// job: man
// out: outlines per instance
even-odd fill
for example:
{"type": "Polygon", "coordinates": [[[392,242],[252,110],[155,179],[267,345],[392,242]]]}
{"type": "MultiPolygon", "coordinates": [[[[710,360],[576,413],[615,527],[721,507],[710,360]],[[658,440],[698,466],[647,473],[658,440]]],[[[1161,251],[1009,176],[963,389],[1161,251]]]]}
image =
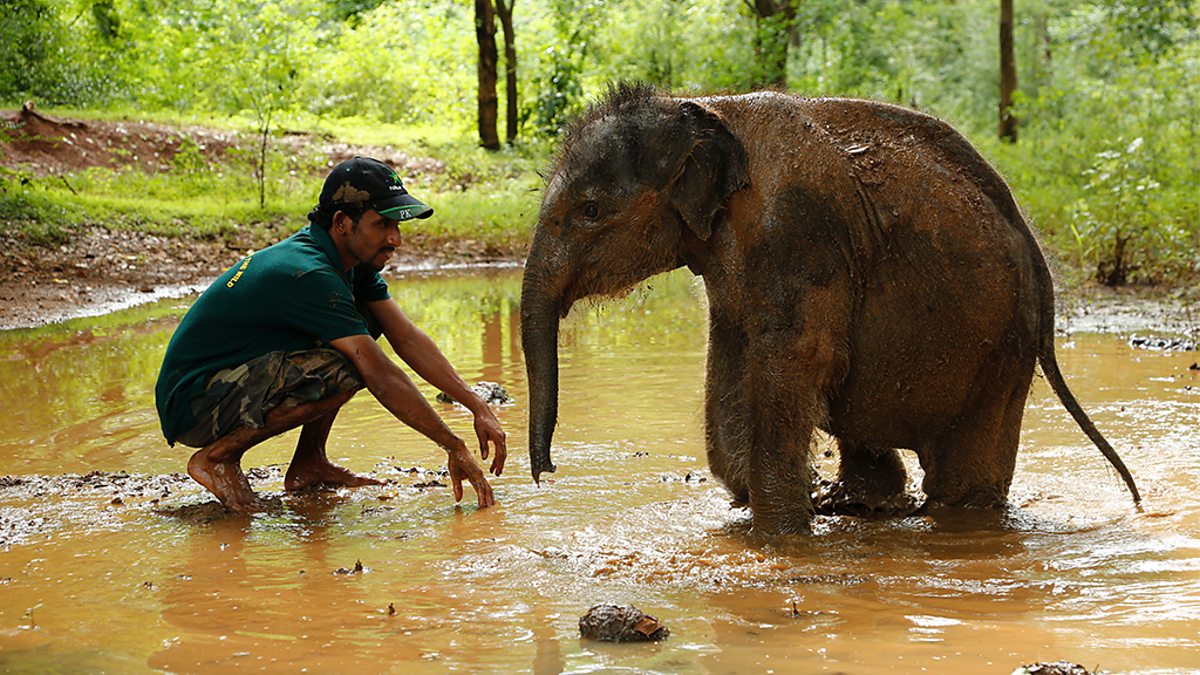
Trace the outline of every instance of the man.
{"type": "Polygon", "coordinates": [[[456,502],[462,498],[464,477],[474,487],[480,508],[494,504],[493,491],[463,441],[448,428],[404,372],[384,354],[375,339],[382,333],[396,352],[417,374],[471,410],[483,460],[495,449],[490,472],[500,476],[506,457],[506,436],[487,404],[467,386],[432,340],[409,320],[391,297],[379,273],[400,243],[398,221],[429,217],[434,210],[407,193],[395,172],[381,161],[357,157],[339,164],[327,177],[317,205],[308,216],[311,223],[286,240],[249,255],[225,272],[201,295],[182,320],[168,346],[156,388],[157,407],[166,441],[200,448],[190,458],[187,472],[233,511],[251,510],[256,498],[240,466],[241,456],[255,444],[298,426],[303,426],[285,481],[285,490],[295,491],[319,484],[357,486],[381,482],[355,474],[328,461],[324,447],[338,410],[363,386],[392,414],[445,449],[456,502]]]}

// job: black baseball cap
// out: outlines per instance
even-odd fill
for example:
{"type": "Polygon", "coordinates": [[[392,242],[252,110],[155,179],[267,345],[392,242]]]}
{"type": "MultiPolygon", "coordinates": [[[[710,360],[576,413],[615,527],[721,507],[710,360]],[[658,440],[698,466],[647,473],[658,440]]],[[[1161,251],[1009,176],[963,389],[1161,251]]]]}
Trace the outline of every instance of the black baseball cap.
{"type": "Polygon", "coordinates": [[[397,173],[385,163],[371,158],[355,157],[338,164],[328,175],[319,199],[319,209],[331,213],[338,210],[356,213],[374,210],[384,217],[401,221],[416,218],[427,218],[433,214],[433,209],[408,193],[397,173]]]}

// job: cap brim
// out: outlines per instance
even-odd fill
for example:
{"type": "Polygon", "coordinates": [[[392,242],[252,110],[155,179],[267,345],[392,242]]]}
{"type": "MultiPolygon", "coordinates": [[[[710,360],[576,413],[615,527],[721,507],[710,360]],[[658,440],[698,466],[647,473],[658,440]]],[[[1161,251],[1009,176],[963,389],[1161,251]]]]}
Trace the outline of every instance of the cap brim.
{"type": "Polygon", "coordinates": [[[377,205],[375,210],[382,216],[399,221],[427,218],[433,214],[434,209],[407,193],[387,200],[383,203],[377,205]]]}

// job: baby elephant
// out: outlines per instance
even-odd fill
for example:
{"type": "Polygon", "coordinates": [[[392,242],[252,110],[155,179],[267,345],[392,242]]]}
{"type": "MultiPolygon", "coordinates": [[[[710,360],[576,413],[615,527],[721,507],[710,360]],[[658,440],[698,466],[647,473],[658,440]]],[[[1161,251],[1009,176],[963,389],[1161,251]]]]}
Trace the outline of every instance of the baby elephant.
{"type": "Polygon", "coordinates": [[[1090,421],[1062,379],[1054,354],[1054,294],[1046,261],[1003,180],[959,133],[935,118],[895,106],[862,100],[798,98],[774,92],[680,99],[643,86],[621,85],[572,125],[548,181],[522,283],[522,332],[530,390],[530,452],[533,477],[552,470],[550,446],[557,415],[557,326],[576,300],[593,295],[618,295],[652,275],[685,265],[704,279],[709,304],[709,347],[706,384],[706,443],[710,469],[752,512],[754,530],[769,533],[806,533],[814,512],[809,451],[814,430],[822,428],[838,440],[842,464],[833,494],[847,503],[888,504],[902,497],[907,478],[896,449],[914,449],[925,472],[923,490],[933,505],[996,507],[1004,504],[1013,475],[1023,411],[1036,362],[1073,418],[1123,477],[1136,502],[1140,499],[1128,469],[1090,421]]]}

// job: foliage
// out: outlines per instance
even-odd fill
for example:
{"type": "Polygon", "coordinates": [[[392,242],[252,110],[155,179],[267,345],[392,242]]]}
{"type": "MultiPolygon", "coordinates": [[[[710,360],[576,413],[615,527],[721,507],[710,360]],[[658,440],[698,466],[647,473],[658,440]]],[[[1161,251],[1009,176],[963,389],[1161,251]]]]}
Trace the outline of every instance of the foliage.
{"type": "MultiPolygon", "coordinates": [[[[1082,276],[1090,268],[1098,280],[1108,284],[1186,278],[1200,269],[1200,219],[1194,194],[1200,172],[1200,159],[1193,151],[1200,125],[1200,47],[1194,19],[1136,26],[1115,20],[1147,4],[1137,0],[1113,5],[1086,5],[1048,14],[1042,28],[1054,49],[1053,66],[1045,69],[1037,87],[1018,100],[1018,115],[1025,127],[1022,143],[1009,150],[989,145],[1025,207],[1058,250],[1069,253],[1082,276]]],[[[1159,18],[1175,15],[1155,13],[1159,18]]]]}
{"type": "Polygon", "coordinates": [[[314,55],[309,77],[300,84],[298,98],[310,114],[335,117],[356,116],[392,123],[435,123],[467,130],[474,118],[475,57],[471,8],[463,1],[450,3],[415,0],[384,3],[374,10],[360,14],[355,24],[329,28],[324,39],[337,46],[314,55]]]}
{"type": "Polygon", "coordinates": [[[107,103],[115,92],[126,86],[121,80],[117,63],[120,57],[120,24],[111,11],[111,0],[95,0],[96,10],[89,12],[92,24],[89,30],[78,31],[69,15],[76,9],[56,0],[0,0],[0,100],[20,102],[32,97],[49,104],[67,104],[82,100],[94,105],[107,103]]]}
{"type": "Polygon", "coordinates": [[[525,96],[527,104],[522,116],[524,123],[532,123],[535,131],[543,135],[556,135],[572,117],[581,112],[585,105],[584,80],[590,50],[604,8],[600,0],[550,0],[548,16],[543,18],[543,30],[549,29],[549,44],[535,58],[536,75],[531,80],[532,93],[525,96]]]}
{"type": "MultiPolygon", "coordinates": [[[[521,0],[514,16],[520,66],[522,145],[493,158],[474,154],[475,48],[471,3],[457,0],[0,0],[0,101],[17,106],[29,97],[45,105],[185,118],[199,116],[266,136],[285,126],[325,130],[438,156],[451,168],[428,185],[455,223],[446,227],[465,236],[475,228],[519,240],[536,208],[536,172],[561,126],[616,79],[638,79],[678,92],[744,92],[765,79],[764,32],[779,27],[759,22],[744,0],[521,0]]],[[[1197,137],[1200,121],[1200,0],[1026,0],[1016,5],[1017,115],[1021,123],[1020,142],[1009,147],[995,142],[998,88],[998,6],[993,0],[791,0],[786,88],[807,95],[858,96],[901,103],[943,117],[963,131],[1008,178],[1021,205],[1046,241],[1084,275],[1109,283],[1166,281],[1200,273],[1200,217],[1194,193],[1200,179],[1197,137]]],[[[288,184],[288,160],[262,146],[258,157],[259,211],[297,199],[312,188],[312,176],[288,184]]],[[[194,199],[249,199],[243,187],[228,186],[184,155],[175,168],[210,190],[194,199]]],[[[243,165],[213,171],[245,176],[251,169],[243,165]]],[[[54,200],[52,183],[40,198],[54,200]]],[[[12,208],[13,191],[1,197],[12,208]]]]}

